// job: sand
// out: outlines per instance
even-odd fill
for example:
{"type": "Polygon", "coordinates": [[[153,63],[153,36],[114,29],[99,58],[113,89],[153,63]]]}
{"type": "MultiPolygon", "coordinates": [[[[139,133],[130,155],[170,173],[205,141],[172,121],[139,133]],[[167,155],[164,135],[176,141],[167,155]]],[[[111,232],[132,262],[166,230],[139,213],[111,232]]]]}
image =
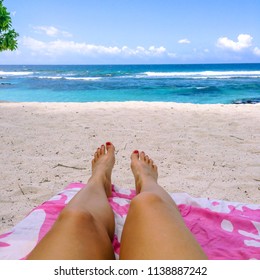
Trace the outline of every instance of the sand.
{"type": "Polygon", "coordinates": [[[130,153],[136,149],[143,150],[153,158],[159,169],[159,183],[167,190],[173,192],[186,192],[195,197],[203,197],[248,203],[260,204],[260,104],[252,105],[202,105],[163,103],[127,102],[123,103],[0,103],[0,162],[1,166],[0,203],[0,233],[5,232],[22,219],[31,209],[53,196],[71,182],[86,181],[91,173],[90,162],[97,147],[107,141],[113,142],[116,147],[116,161],[112,179],[113,183],[123,188],[134,188],[134,182],[130,167],[130,153]]]}

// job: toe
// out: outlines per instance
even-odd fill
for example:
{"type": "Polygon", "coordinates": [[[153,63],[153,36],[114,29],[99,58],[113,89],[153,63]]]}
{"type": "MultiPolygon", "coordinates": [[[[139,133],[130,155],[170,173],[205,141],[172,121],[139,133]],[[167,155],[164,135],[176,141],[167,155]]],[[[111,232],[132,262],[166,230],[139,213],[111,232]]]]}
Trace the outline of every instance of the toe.
{"type": "Polygon", "coordinates": [[[115,149],[114,145],[110,142],[106,142],[106,146],[107,152],[111,153],[112,152],[113,153],[115,149]]]}
{"type": "Polygon", "coordinates": [[[140,159],[144,161],[145,159],[145,153],[142,151],[140,154],[140,159]]]}
{"type": "Polygon", "coordinates": [[[139,151],[138,150],[134,150],[131,155],[131,159],[134,160],[135,159],[139,159],[139,151]]]}
{"type": "Polygon", "coordinates": [[[103,145],[101,145],[100,152],[101,155],[105,154],[105,146],[103,145]]]}

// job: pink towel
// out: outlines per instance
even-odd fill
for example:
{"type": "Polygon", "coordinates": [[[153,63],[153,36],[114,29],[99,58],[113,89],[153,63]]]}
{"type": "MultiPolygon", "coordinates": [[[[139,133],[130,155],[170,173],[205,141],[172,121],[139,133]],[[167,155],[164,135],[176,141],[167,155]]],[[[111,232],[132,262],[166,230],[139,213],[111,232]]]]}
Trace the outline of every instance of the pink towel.
{"type": "MultiPolygon", "coordinates": [[[[185,193],[169,193],[177,204],[187,226],[191,231],[206,253],[209,259],[232,259],[237,260],[244,259],[260,259],[260,205],[254,205],[203,198],[194,198],[185,193]]],[[[72,183],[66,189],[31,211],[28,216],[15,226],[10,232],[0,235],[0,259],[24,259],[49,230],[57,218],[60,212],[75,194],[86,185],[79,183],[72,183]]],[[[120,243],[122,231],[131,200],[135,195],[135,191],[121,188],[114,186],[112,196],[109,201],[115,214],[116,228],[113,243],[115,253],[117,258],[120,250],[120,243]]]]}

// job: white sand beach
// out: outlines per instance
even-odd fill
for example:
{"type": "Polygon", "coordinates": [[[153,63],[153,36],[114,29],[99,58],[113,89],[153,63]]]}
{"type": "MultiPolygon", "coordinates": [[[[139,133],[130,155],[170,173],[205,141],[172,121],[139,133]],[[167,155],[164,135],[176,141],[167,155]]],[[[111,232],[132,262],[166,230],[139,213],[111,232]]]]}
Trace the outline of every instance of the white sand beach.
{"type": "Polygon", "coordinates": [[[155,161],[159,169],[159,183],[167,190],[173,192],[186,192],[195,197],[204,197],[249,203],[260,204],[260,104],[252,105],[193,105],[189,104],[132,102],[114,103],[0,103],[0,162],[1,166],[0,203],[0,233],[7,231],[24,217],[31,209],[53,196],[71,182],[86,181],[91,173],[90,162],[97,147],[109,140],[116,146],[116,163],[113,174],[113,183],[124,188],[134,188],[134,182],[130,167],[130,153],[136,149],[143,150],[155,161]]]}

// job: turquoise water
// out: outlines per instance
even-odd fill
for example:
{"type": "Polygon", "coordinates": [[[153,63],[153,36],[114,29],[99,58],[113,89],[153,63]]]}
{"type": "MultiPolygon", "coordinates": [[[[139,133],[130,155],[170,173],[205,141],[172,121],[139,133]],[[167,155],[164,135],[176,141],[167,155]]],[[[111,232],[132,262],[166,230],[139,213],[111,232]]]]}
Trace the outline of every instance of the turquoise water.
{"type": "Polygon", "coordinates": [[[106,101],[155,101],[189,103],[204,104],[213,104],[220,103],[224,104],[235,103],[251,103],[260,102],[260,64],[202,64],[198,65],[40,65],[0,66],[0,100],[12,101],[41,102],[83,102],[106,101]]]}

